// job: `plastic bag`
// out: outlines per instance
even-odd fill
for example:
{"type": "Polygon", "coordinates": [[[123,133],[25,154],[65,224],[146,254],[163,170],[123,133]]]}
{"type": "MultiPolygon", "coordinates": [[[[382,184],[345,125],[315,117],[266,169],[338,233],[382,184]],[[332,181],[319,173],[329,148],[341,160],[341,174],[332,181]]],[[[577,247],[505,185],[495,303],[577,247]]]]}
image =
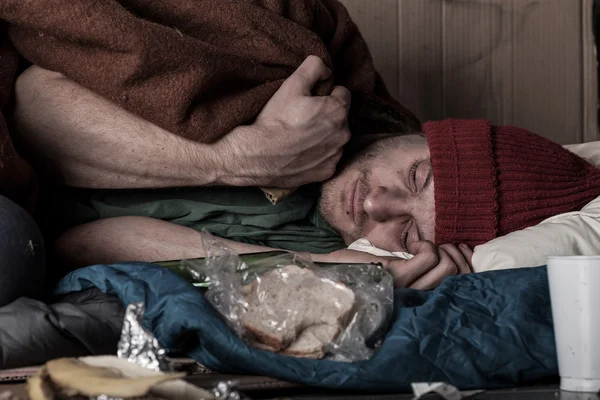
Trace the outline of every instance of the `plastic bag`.
{"type": "Polygon", "coordinates": [[[208,288],[205,294],[208,300],[224,317],[236,334],[251,346],[288,355],[312,358],[326,358],[342,361],[368,360],[383,338],[393,309],[393,279],[381,266],[372,264],[328,264],[320,267],[311,262],[309,258],[300,254],[284,253],[274,256],[254,257],[251,262],[243,262],[239,256],[220,241],[207,233],[203,233],[206,259],[184,261],[183,265],[194,275],[205,277],[208,288]]]}

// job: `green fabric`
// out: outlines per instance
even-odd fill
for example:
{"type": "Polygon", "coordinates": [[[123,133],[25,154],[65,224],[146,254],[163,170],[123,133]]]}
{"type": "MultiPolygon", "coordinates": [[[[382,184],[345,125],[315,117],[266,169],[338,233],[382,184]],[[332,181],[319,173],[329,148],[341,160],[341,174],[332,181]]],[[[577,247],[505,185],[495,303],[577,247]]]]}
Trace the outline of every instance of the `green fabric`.
{"type": "Polygon", "coordinates": [[[63,229],[99,219],[121,216],[148,216],[199,230],[205,229],[217,236],[241,242],[301,252],[328,253],[345,247],[342,239],[322,218],[315,207],[319,192],[318,186],[311,185],[299,189],[280,203],[273,205],[268,201],[262,191],[256,188],[227,188],[215,187],[139,190],[104,190],[58,189],[53,190],[47,203],[50,207],[48,213],[54,219],[60,219],[52,224],[60,224],[63,229]]]}

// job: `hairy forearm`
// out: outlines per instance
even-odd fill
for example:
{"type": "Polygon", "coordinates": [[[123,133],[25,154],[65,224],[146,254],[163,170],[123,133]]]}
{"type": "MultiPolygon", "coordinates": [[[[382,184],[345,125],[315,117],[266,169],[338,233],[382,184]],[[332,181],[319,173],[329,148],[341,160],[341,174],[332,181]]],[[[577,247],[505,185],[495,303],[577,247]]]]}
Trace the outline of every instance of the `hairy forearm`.
{"type": "MultiPolygon", "coordinates": [[[[33,66],[20,76],[16,85],[17,106],[15,116],[19,140],[31,154],[41,170],[54,181],[74,186],[97,188],[135,188],[214,185],[293,188],[328,179],[334,174],[345,145],[350,138],[347,117],[350,104],[350,91],[336,86],[329,96],[315,96],[309,95],[317,82],[329,78],[331,72],[318,57],[310,56],[286,79],[249,126],[238,126],[212,144],[197,143],[168,132],[120,108],[109,100],[101,97],[58,74],[33,66]]],[[[215,114],[212,118],[227,118],[215,114]]]]}
{"type": "Polygon", "coordinates": [[[98,95],[55,73],[32,66],[18,79],[16,89],[16,106],[14,118],[18,134],[18,139],[32,155],[46,178],[54,182],[78,187],[99,188],[139,188],[212,185],[227,183],[224,170],[228,164],[227,154],[223,154],[218,145],[197,143],[172,134],[130,113],[98,95]]]}
{"type": "MultiPolygon", "coordinates": [[[[55,244],[59,256],[64,264],[72,268],[99,263],[111,263],[132,260],[151,262],[171,260],[190,259],[205,257],[205,241],[212,239],[191,228],[152,218],[133,216],[126,216],[99,220],[74,227],[63,233],[55,244]]],[[[355,263],[386,262],[385,258],[351,250],[344,249],[328,254],[310,254],[312,260],[316,262],[355,263]]],[[[225,245],[238,254],[265,252],[280,249],[238,242],[222,238],[212,238],[225,245]]]]}

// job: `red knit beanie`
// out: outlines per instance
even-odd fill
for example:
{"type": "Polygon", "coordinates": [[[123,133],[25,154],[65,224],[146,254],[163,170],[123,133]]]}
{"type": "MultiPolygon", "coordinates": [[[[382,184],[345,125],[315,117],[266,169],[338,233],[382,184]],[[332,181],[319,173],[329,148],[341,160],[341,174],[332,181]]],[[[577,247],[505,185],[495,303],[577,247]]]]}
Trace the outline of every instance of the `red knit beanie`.
{"type": "Polygon", "coordinates": [[[446,120],[426,123],[422,126],[429,145],[434,180],[435,224],[435,242],[439,244],[447,243],[477,245],[498,237],[536,224],[551,216],[580,209],[600,195],[600,169],[565,149],[560,145],[523,129],[506,126],[491,126],[487,120],[446,120]]]}

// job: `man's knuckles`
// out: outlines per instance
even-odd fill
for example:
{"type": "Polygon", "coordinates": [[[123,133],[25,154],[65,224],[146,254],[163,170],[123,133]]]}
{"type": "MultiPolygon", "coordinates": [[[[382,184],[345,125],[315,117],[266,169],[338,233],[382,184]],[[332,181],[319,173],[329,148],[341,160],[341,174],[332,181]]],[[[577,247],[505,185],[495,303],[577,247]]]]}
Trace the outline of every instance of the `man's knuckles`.
{"type": "Polygon", "coordinates": [[[416,257],[412,258],[419,261],[417,262],[424,264],[428,266],[432,266],[436,265],[440,262],[440,258],[438,253],[436,250],[434,245],[430,242],[423,241],[411,247],[417,248],[416,257]]]}
{"type": "Polygon", "coordinates": [[[446,255],[447,256],[440,257],[440,261],[436,267],[438,273],[444,276],[454,275],[458,274],[459,270],[456,264],[451,258],[450,256],[446,255]]]}
{"type": "Polygon", "coordinates": [[[337,87],[332,94],[329,96],[329,100],[333,102],[344,110],[344,113],[347,113],[350,105],[351,99],[350,92],[346,89],[341,87],[337,87]]]}
{"type": "Polygon", "coordinates": [[[292,79],[296,78],[305,83],[311,83],[318,80],[325,78],[327,75],[327,68],[323,62],[319,57],[313,56],[308,56],[305,60],[295,71],[291,76],[292,79]]]}
{"type": "Polygon", "coordinates": [[[342,146],[349,142],[351,137],[352,137],[352,133],[351,133],[349,128],[347,126],[340,130],[340,139],[339,143],[341,147],[342,146]]]}
{"type": "Polygon", "coordinates": [[[319,179],[319,181],[323,181],[328,179],[332,177],[335,174],[337,162],[334,161],[327,163],[328,164],[317,170],[317,175],[319,179]]]}

